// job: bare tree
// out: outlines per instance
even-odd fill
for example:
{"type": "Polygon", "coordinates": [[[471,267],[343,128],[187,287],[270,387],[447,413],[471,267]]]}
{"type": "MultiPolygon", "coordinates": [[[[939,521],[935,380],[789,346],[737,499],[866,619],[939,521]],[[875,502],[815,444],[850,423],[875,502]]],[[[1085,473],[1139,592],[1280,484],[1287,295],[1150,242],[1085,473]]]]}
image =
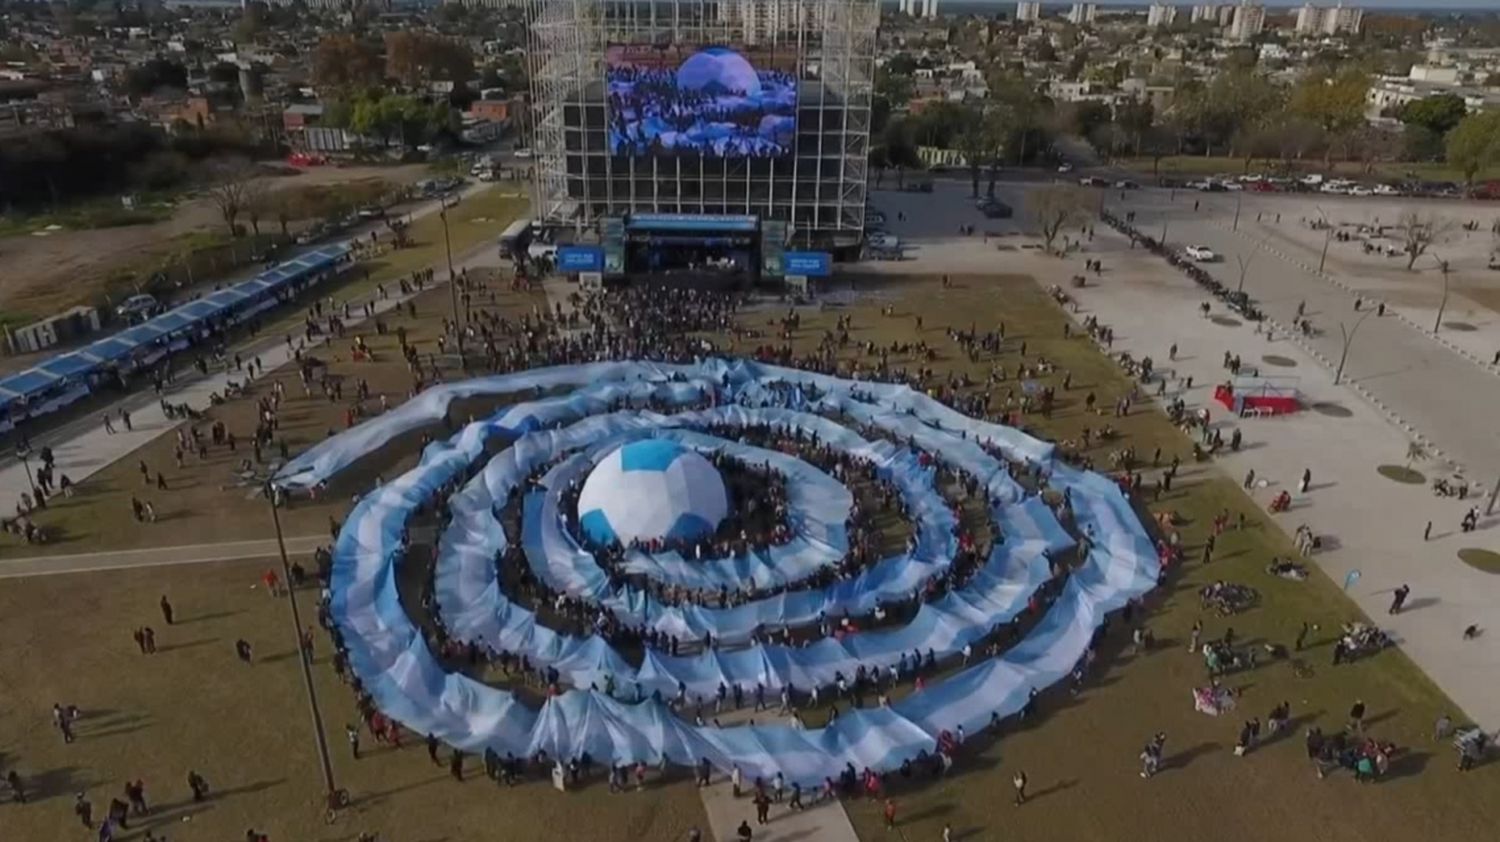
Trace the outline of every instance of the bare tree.
{"type": "Polygon", "coordinates": [[[209,174],[210,185],[206,193],[218,210],[232,236],[238,236],[237,222],[241,213],[245,211],[254,191],[253,184],[254,166],[246,159],[234,159],[217,163],[211,167],[209,174]]]}
{"type": "Polygon", "coordinates": [[[259,237],[259,222],[274,213],[272,193],[264,181],[252,180],[246,184],[243,197],[243,206],[245,214],[250,224],[255,237],[259,237]]]}
{"type": "Polygon", "coordinates": [[[1451,220],[1414,210],[1403,213],[1398,224],[1403,233],[1403,251],[1408,257],[1407,271],[1411,270],[1418,259],[1452,227],[1451,220]]]}
{"type": "Polygon", "coordinates": [[[1062,231],[1073,225],[1080,225],[1087,219],[1089,208],[1094,204],[1088,191],[1072,185],[1056,184],[1030,190],[1027,195],[1027,207],[1039,226],[1047,253],[1053,253],[1053,244],[1062,231]]]}

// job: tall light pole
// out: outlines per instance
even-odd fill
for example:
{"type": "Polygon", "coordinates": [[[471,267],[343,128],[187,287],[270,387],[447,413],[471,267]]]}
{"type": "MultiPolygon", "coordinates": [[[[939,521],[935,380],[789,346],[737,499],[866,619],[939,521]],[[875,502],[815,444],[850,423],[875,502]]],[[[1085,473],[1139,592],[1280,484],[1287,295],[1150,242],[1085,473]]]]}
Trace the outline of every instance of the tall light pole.
{"type": "Polygon", "coordinates": [[[1343,322],[1339,323],[1342,336],[1342,346],[1340,360],[1335,374],[1334,385],[1339,386],[1351,345],[1357,331],[1363,321],[1376,311],[1369,308],[1354,324],[1352,328],[1347,328],[1343,322]]]}
{"type": "Polygon", "coordinates": [[[1334,230],[1330,222],[1328,221],[1326,212],[1322,209],[1320,205],[1315,205],[1324,223],[1325,237],[1325,241],[1323,246],[1318,269],[1319,274],[1323,273],[1327,255],[1333,236],[1334,230]]]}
{"type": "Polygon", "coordinates": [[[1441,271],[1443,282],[1442,293],[1433,329],[1434,336],[1438,335],[1449,294],[1449,262],[1440,258],[1428,252],[1438,264],[1441,271]]]}
{"type": "Polygon", "coordinates": [[[15,456],[23,465],[27,479],[28,487],[34,494],[38,490],[29,467],[29,458],[31,451],[29,446],[24,443],[18,443],[15,448],[15,456]]]}
{"type": "Polygon", "coordinates": [[[1239,254],[1236,255],[1236,259],[1239,265],[1239,277],[1238,281],[1237,292],[1243,291],[1247,271],[1263,242],[1259,240],[1256,243],[1256,251],[1247,256],[1239,254]]]}
{"type": "Polygon", "coordinates": [[[273,483],[266,481],[264,492],[270,505],[274,530],[283,569],[283,576],[287,589],[287,601],[290,606],[299,661],[312,720],[328,804],[331,810],[340,801],[334,779],[324,726],[313,681],[309,653],[302,645],[302,633],[303,627],[297,603],[289,559],[280,522],[277,501],[277,491],[273,483]]]}
{"type": "Polygon", "coordinates": [[[1235,212],[1232,229],[1233,231],[1237,231],[1241,213],[1243,194],[1243,188],[1236,192],[1236,201],[1235,212]]]}
{"type": "Polygon", "coordinates": [[[449,205],[446,196],[440,198],[441,205],[439,215],[443,225],[445,248],[449,278],[450,293],[452,310],[452,320],[454,325],[456,338],[456,345],[460,362],[461,370],[467,370],[463,338],[464,329],[460,322],[457,287],[457,276],[454,269],[451,248],[447,211],[458,204],[456,199],[453,205],[449,205]]]}

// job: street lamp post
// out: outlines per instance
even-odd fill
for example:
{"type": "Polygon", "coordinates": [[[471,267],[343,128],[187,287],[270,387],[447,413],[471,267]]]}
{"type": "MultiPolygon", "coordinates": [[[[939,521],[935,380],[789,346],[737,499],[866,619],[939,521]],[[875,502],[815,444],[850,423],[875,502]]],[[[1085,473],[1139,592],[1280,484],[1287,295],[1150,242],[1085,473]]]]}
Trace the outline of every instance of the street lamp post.
{"type": "Polygon", "coordinates": [[[1333,227],[1328,221],[1326,213],[1319,205],[1315,205],[1324,223],[1325,237],[1325,241],[1323,246],[1318,269],[1319,274],[1323,273],[1327,255],[1333,236],[1333,227]]]}
{"type": "Polygon", "coordinates": [[[29,466],[29,458],[31,451],[29,447],[24,443],[18,443],[15,448],[15,456],[23,465],[27,479],[28,488],[34,492],[38,489],[29,466]]]}
{"type": "Polygon", "coordinates": [[[1232,228],[1233,231],[1237,231],[1241,213],[1243,194],[1243,190],[1241,190],[1236,192],[1236,202],[1235,213],[1232,228]]]}
{"type": "Polygon", "coordinates": [[[463,337],[464,329],[460,321],[457,287],[457,278],[453,264],[447,212],[454,205],[449,205],[446,198],[442,198],[439,215],[443,225],[446,258],[448,271],[452,312],[452,320],[454,325],[456,338],[456,345],[460,362],[461,370],[467,371],[463,337]]]}
{"type": "Polygon", "coordinates": [[[1334,385],[1340,385],[1342,376],[1352,342],[1359,327],[1375,310],[1369,309],[1355,322],[1352,328],[1347,328],[1343,322],[1339,323],[1342,336],[1342,346],[1340,360],[1335,374],[1334,385]]]}
{"type": "Polygon", "coordinates": [[[1159,243],[1165,248],[1168,229],[1168,218],[1164,212],[1162,220],[1162,231],[1159,243]]]}
{"type": "Polygon", "coordinates": [[[269,480],[263,489],[270,504],[274,530],[287,589],[287,598],[294,626],[294,633],[303,680],[312,719],[327,799],[330,807],[338,802],[338,791],[335,784],[324,726],[313,681],[309,654],[302,644],[302,623],[294,589],[291,568],[280,522],[275,487],[269,480]]]}
{"type": "Polygon", "coordinates": [[[1437,262],[1441,271],[1443,282],[1442,293],[1434,324],[1433,331],[1435,337],[1439,332],[1449,294],[1449,273],[1450,269],[1448,261],[1438,258],[1434,253],[1433,257],[1437,262]]]}

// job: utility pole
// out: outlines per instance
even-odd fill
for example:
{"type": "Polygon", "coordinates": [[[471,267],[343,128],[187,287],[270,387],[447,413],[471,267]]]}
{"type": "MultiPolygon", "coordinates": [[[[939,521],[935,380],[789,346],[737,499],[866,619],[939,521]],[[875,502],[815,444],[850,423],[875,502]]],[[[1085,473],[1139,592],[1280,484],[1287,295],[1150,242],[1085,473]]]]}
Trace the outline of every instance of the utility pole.
{"type": "Polygon", "coordinates": [[[1243,189],[1236,192],[1236,199],[1235,214],[1233,222],[1232,230],[1237,231],[1240,218],[1242,205],[1243,189]]]}
{"type": "Polygon", "coordinates": [[[1323,246],[1318,269],[1319,274],[1323,273],[1327,255],[1333,236],[1334,230],[1327,218],[1326,212],[1322,209],[1320,205],[1315,205],[1325,226],[1325,241],[1323,246]]]}
{"type": "Polygon", "coordinates": [[[1372,313],[1377,312],[1373,309],[1368,309],[1354,324],[1353,328],[1346,328],[1343,322],[1339,323],[1342,336],[1342,346],[1340,359],[1335,374],[1334,385],[1339,386],[1352,342],[1359,327],[1372,313]]]}
{"type": "Polygon", "coordinates": [[[28,487],[32,492],[37,492],[38,489],[29,466],[29,458],[31,451],[29,446],[23,442],[16,445],[15,450],[15,456],[23,465],[27,479],[28,487]]]}
{"type": "Polygon", "coordinates": [[[1433,258],[1437,261],[1442,274],[1443,281],[1442,294],[1437,312],[1433,330],[1435,337],[1439,332],[1449,294],[1449,263],[1433,254],[1433,258]]]}
{"type": "Polygon", "coordinates": [[[277,491],[273,483],[267,480],[264,491],[271,508],[272,519],[287,589],[287,601],[290,606],[299,661],[312,719],[327,799],[330,808],[338,802],[337,793],[323,721],[319,707],[312,675],[309,654],[302,644],[302,624],[294,590],[291,569],[280,521],[276,497],[277,491]]]}
{"type": "Polygon", "coordinates": [[[464,328],[460,321],[458,302],[457,279],[453,264],[447,212],[450,208],[457,205],[456,199],[453,205],[449,205],[445,196],[439,199],[441,204],[439,215],[443,225],[445,248],[449,278],[450,293],[452,310],[452,320],[455,328],[456,346],[462,371],[467,371],[467,367],[463,341],[464,328]]]}

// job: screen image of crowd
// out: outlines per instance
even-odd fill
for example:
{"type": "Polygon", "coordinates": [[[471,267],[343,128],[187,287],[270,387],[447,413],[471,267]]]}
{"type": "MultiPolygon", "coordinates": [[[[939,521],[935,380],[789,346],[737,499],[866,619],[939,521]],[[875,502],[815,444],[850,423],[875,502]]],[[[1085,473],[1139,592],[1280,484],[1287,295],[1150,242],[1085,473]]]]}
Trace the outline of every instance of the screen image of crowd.
{"type": "Polygon", "coordinates": [[[688,155],[724,158],[779,157],[792,152],[796,129],[797,77],[793,71],[767,66],[775,63],[770,55],[754,55],[755,63],[734,49],[718,46],[670,53],[651,50],[643,55],[638,48],[610,47],[607,56],[609,143],[611,155],[660,156],[688,155]]]}

